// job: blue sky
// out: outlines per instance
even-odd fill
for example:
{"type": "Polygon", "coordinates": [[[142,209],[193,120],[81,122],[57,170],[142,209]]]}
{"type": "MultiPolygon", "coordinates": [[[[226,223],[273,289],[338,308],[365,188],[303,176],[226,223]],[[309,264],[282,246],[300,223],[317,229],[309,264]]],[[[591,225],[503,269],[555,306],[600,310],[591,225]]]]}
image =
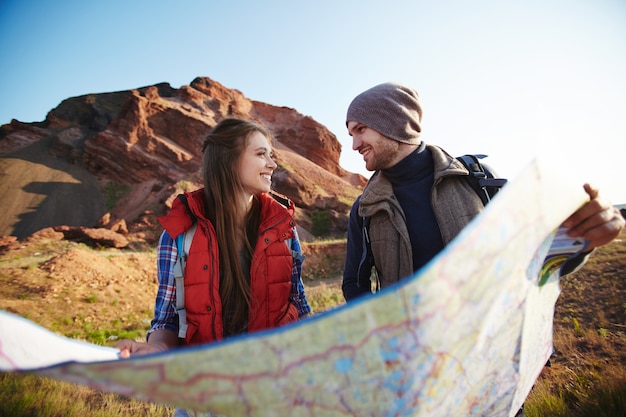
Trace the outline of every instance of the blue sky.
{"type": "Polygon", "coordinates": [[[40,121],[65,98],[91,93],[125,90],[167,81],[176,88],[189,83],[197,76],[207,76],[255,100],[293,108],[327,126],[343,144],[341,165],[350,171],[365,173],[362,160],[353,150],[344,126],[346,109],[355,94],[384,81],[399,81],[410,85],[419,91],[424,109],[423,140],[446,148],[451,154],[488,153],[488,162],[501,174],[513,179],[533,156],[540,154],[564,171],[593,182],[615,203],[626,203],[625,167],[626,147],[626,4],[625,0],[434,1],[430,0],[344,1],[170,1],[152,0],[66,1],[1,0],[0,5],[0,125],[14,118],[24,122],[40,121]]]}

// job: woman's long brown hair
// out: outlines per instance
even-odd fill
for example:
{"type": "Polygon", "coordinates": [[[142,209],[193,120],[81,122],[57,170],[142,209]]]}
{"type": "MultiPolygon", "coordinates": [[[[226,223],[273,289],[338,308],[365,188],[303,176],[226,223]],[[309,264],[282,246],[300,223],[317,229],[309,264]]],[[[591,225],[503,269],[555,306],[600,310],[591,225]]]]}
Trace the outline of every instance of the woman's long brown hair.
{"type": "Polygon", "coordinates": [[[264,127],[249,121],[232,118],[227,118],[222,120],[210,131],[203,144],[203,166],[205,209],[207,218],[213,223],[217,237],[221,272],[220,286],[225,336],[240,333],[246,329],[251,295],[249,272],[242,267],[242,258],[249,266],[256,241],[260,217],[260,202],[254,198],[252,209],[246,213],[241,203],[241,197],[244,191],[239,174],[239,162],[248,144],[250,135],[255,132],[261,132],[271,144],[272,135],[264,127]]]}

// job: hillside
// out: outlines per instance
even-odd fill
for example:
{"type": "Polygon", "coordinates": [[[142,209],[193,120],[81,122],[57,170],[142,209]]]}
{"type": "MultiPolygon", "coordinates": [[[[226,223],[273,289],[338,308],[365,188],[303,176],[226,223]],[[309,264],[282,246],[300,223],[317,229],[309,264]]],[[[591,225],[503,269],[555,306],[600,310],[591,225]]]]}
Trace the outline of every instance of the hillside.
{"type": "Polygon", "coordinates": [[[175,195],[184,189],[195,189],[201,187],[201,145],[205,135],[222,117],[233,116],[254,120],[266,125],[274,135],[275,159],[278,165],[273,177],[273,188],[292,199],[298,208],[298,221],[304,239],[309,239],[316,217],[327,219],[321,234],[341,236],[345,233],[349,208],[365,182],[365,177],[345,171],[339,164],[341,146],[334,134],[313,119],[292,109],[255,101],[206,77],[199,77],[176,90],[166,83],[125,91],[87,95],[68,98],[50,111],[43,122],[25,123],[16,120],[0,127],[0,209],[3,213],[0,223],[0,235],[12,235],[21,239],[45,227],[63,225],[120,229],[130,228],[144,214],[165,212],[175,195]]]}

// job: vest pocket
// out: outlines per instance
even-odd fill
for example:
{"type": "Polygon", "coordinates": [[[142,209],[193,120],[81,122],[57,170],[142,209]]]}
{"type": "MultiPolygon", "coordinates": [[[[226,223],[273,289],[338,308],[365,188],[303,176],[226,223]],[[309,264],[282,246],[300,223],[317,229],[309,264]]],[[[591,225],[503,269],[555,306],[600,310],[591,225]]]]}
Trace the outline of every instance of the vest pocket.
{"type": "Polygon", "coordinates": [[[298,311],[295,305],[290,302],[289,302],[286,309],[284,313],[279,319],[277,323],[278,326],[286,325],[287,324],[296,321],[298,318],[298,311]]]}

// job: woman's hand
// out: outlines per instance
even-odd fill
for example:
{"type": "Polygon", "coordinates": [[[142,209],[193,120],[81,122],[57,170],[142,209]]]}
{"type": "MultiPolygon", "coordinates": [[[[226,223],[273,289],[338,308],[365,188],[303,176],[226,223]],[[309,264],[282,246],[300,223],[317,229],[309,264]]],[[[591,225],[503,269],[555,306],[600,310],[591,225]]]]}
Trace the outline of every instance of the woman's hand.
{"type": "Polygon", "coordinates": [[[137,355],[143,355],[160,352],[162,350],[157,347],[143,342],[136,342],[128,339],[124,339],[116,344],[115,347],[120,350],[120,357],[124,359],[137,355]]]}
{"type": "Polygon", "coordinates": [[[124,359],[133,356],[155,353],[178,347],[179,343],[177,335],[171,331],[167,330],[157,330],[149,335],[148,343],[138,342],[128,339],[123,339],[114,346],[120,350],[120,357],[124,359]]]}

